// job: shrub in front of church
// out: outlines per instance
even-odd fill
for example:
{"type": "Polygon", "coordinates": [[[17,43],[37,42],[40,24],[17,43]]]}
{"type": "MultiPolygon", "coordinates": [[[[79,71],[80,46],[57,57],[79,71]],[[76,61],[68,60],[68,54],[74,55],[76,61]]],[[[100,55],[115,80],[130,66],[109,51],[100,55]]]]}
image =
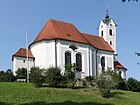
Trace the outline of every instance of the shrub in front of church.
{"type": "Polygon", "coordinates": [[[49,68],[48,68],[45,74],[45,80],[48,85],[52,87],[58,87],[60,84],[62,80],[61,69],[57,67],[51,67],[49,68]]]}
{"type": "Polygon", "coordinates": [[[71,64],[66,64],[65,66],[65,70],[64,77],[66,78],[65,81],[66,84],[68,88],[73,88],[76,82],[75,79],[75,65],[71,64]]]}
{"type": "Polygon", "coordinates": [[[112,75],[114,83],[114,88],[116,89],[127,90],[128,89],[127,86],[126,81],[122,79],[121,74],[120,74],[113,72],[112,75]]]}
{"type": "Polygon", "coordinates": [[[43,69],[39,69],[39,67],[33,67],[35,68],[31,68],[30,75],[30,80],[34,85],[34,86],[38,88],[38,87],[42,86],[43,80],[44,79],[43,72],[44,70],[43,69]]]}
{"type": "Polygon", "coordinates": [[[16,78],[19,79],[26,79],[27,77],[27,69],[25,68],[19,68],[16,72],[16,78]]]}
{"type": "Polygon", "coordinates": [[[113,87],[113,82],[112,75],[112,71],[108,70],[104,72],[96,79],[96,83],[99,89],[102,96],[105,97],[109,97],[110,96],[110,92],[113,87]]]}
{"type": "Polygon", "coordinates": [[[93,76],[88,76],[85,78],[86,82],[86,86],[91,87],[92,87],[96,86],[95,81],[95,77],[93,76]]]}

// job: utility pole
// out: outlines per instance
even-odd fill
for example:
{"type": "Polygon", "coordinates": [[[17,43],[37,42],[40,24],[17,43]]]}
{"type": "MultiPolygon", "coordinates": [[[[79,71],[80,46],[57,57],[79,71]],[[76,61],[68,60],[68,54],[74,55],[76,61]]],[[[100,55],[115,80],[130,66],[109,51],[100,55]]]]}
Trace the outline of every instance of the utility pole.
{"type": "Polygon", "coordinates": [[[29,60],[28,47],[28,32],[26,32],[26,56],[27,58],[26,59],[27,63],[26,61],[27,69],[27,82],[29,82],[29,60]]]}

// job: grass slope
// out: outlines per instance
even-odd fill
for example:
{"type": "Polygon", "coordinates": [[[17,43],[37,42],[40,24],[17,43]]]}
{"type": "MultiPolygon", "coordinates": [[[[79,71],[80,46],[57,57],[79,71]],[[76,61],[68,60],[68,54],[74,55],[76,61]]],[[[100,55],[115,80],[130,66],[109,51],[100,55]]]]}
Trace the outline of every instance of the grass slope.
{"type": "Polygon", "coordinates": [[[113,90],[112,93],[112,97],[108,98],[105,98],[101,97],[98,91],[91,88],[76,89],[56,88],[47,88],[49,87],[41,88],[33,88],[32,84],[28,83],[8,83],[0,82],[0,105],[140,105],[140,93],[131,92],[127,91],[113,90]]]}

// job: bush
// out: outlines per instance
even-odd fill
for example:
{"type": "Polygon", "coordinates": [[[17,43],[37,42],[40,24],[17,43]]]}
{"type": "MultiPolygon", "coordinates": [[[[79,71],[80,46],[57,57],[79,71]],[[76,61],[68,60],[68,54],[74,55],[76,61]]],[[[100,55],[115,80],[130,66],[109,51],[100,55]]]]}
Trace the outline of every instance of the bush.
{"type": "Polygon", "coordinates": [[[84,79],[86,79],[86,86],[93,86],[91,87],[95,86],[95,81],[94,83],[95,79],[94,76],[88,76],[84,79]]]}
{"type": "Polygon", "coordinates": [[[56,67],[51,67],[49,68],[48,68],[46,73],[45,74],[46,83],[50,86],[54,87],[58,87],[60,84],[62,80],[62,77],[60,68],[56,67]]]}
{"type": "Polygon", "coordinates": [[[26,79],[27,77],[27,69],[25,68],[19,68],[16,72],[17,76],[16,74],[17,79],[26,79]]]}
{"type": "Polygon", "coordinates": [[[127,90],[127,84],[126,83],[122,78],[120,74],[113,72],[112,77],[113,75],[112,79],[113,77],[114,85],[115,90],[116,89],[127,90]]]}
{"type": "Polygon", "coordinates": [[[96,83],[100,91],[102,96],[105,97],[106,97],[110,96],[110,92],[113,87],[113,82],[112,75],[112,71],[108,70],[107,71],[102,73],[96,80],[96,83]]]}
{"type": "Polygon", "coordinates": [[[15,78],[11,70],[12,69],[8,69],[6,72],[2,71],[0,71],[0,82],[14,82],[15,80],[15,78]]]}
{"type": "Polygon", "coordinates": [[[128,90],[136,92],[140,92],[140,82],[133,78],[129,78],[127,82],[128,88],[128,90]]]}
{"type": "Polygon", "coordinates": [[[73,88],[76,82],[75,81],[75,65],[70,64],[66,64],[65,66],[65,70],[64,77],[66,78],[65,82],[68,88],[73,88]],[[71,85],[71,86],[70,87],[70,85],[71,85]]]}
{"type": "Polygon", "coordinates": [[[35,85],[34,86],[38,88],[38,87],[42,86],[43,80],[43,69],[39,69],[38,67],[33,67],[35,68],[31,68],[30,74],[30,78],[31,82],[35,85]]]}

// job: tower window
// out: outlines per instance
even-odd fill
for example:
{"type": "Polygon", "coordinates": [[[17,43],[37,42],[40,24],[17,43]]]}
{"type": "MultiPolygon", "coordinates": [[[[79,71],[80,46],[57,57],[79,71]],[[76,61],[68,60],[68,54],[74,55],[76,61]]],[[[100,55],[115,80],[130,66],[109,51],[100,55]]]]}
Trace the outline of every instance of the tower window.
{"type": "Polygon", "coordinates": [[[101,36],[103,36],[103,31],[101,31],[101,36]]]}
{"type": "Polygon", "coordinates": [[[112,41],[110,41],[110,45],[112,45],[112,41]]]}
{"type": "Polygon", "coordinates": [[[23,63],[25,63],[25,60],[23,60],[23,63]]]}
{"type": "Polygon", "coordinates": [[[112,29],[109,29],[109,35],[113,36],[112,35],[112,29]]]}

